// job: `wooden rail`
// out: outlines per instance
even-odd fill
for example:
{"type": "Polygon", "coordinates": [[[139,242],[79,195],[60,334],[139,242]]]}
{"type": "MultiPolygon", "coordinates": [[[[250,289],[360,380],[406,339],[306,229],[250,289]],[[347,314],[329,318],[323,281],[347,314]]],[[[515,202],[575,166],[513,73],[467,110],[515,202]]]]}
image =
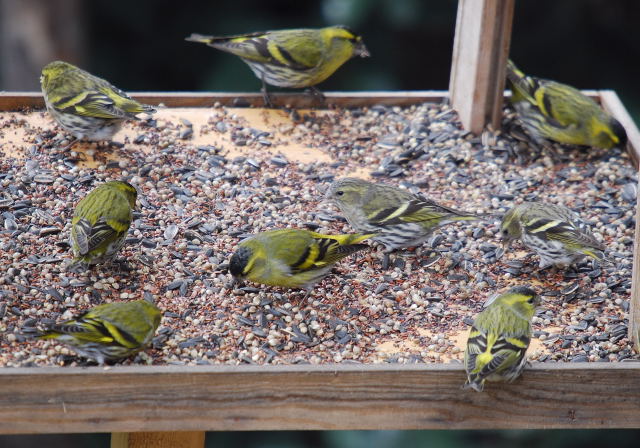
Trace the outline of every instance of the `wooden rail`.
{"type": "MultiPolygon", "coordinates": [[[[447,91],[401,91],[385,92],[371,91],[349,92],[323,92],[326,98],[326,102],[321,102],[316,98],[304,93],[269,93],[270,97],[275,107],[310,108],[345,107],[359,107],[377,105],[404,106],[426,102],[439,102],[448,97],[447,91]]],[[[201,92],[130,92],[131,96],[137,100],[147,104],[156,105],[162,104],[167,107],[211,107],[216,103],[229,107],[264,107],[264,100],[262,94],[257,93],[201,92]]],[[[44,108],[44,101],[41,92],[0,92],[0,111],[21,110],[27,108],[44,108]]]]}
{"type": "Polygon", "coordinates": [[[355,365],[351,364],[276,366],[188,366],[94,368],[21,368],[0,370],[0,434],[34,433],[239,430],[309,429],[313,430],[364,429],[593,428],[638,428],[640,424],[640,361],[614,364],[534,364],[512,385],[488,385],[484,393],[460,389],[466,378],[461,365],[355,365]]]}

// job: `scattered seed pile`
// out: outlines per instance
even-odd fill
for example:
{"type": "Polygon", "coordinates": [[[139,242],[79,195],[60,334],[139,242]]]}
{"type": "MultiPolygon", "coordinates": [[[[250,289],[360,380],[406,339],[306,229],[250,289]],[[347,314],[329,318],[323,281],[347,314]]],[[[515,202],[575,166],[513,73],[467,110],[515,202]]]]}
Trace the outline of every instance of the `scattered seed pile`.
{"type": "Polygon", "coordinates": [[[150,120],[128,124],[114,139],[125,144],[108,148],[82,143],[62,152],[66,137],[43,112],[0,113],[0,264],[0,366],[80,365],[86,363],[56,341],[35,341],[25,336],[25,329],[72,317],[88,307],[111,301],[152,298],[165,313],[152,347],[122,364],[314,363],[333,362],[444,362],[461,359],[468,326],[487,298],[516,284],[530,284],[543,294],[543,304],[534,320],[535,337],[529,352],[533,361],[617,361],[638,359],[627,338],[637,177],[625,153],[560,147],[534,148],[508,112],[503,131],[475,137],[463,130],[454,112],[446,105],[426,104],[404,108],[380,106],[352,110],[284,111],[216,107],[208,109],[162,109],[150,120]],[[320,232],[352,232],[344,220],[321,199],[330,181],[340,176],[359,176],[406,187],[444,204],[467,211],[499,215],[522,200],[540,200],[567,205],[589,222],[598,238],[605,241],[613,263],[600,266],[589,261],[568,270],[538,272],[538,259],[517,242],[503,254],[495,222],[448,225],[419,249],[394,254],[387,269],[383,269],[381,252],[374,250],[346,259],[303,301],[304,291],[284,290],[249,283],[234,287],[226,265],[239,240],[254,232],[287,227],[307,228],[320,232]],[[64,271],[71,256],[67,242],[74,205],[101,181],[125,178],[138,187],[140,204],[120,262],[96,267],[82,275],[64,271]]]}

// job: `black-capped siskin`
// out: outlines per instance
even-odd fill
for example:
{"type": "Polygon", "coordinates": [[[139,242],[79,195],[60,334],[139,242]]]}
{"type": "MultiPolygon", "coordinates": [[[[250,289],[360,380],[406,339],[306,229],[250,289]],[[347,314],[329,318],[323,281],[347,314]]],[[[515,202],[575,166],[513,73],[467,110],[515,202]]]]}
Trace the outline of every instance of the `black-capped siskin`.
{"type": "Polygon", "coordinates": [[[511,102],[516,110],[521,123],[537,143],[543,143],[545,139],[561,143],[602,148],[623,147],[627,140],[627,136],[624,128],[618,121],[600,107],[595,101],[571,86],[557,82],[526,75],[517,68],[511,60],[507,63],[507,80],[512,91],[511,102]]]}
{"type": "Polygon", "coordinates": [[[553,265],[558,266],[565,266],[579,261],[586,256],[598,260],[603,260],[605,248],[603,244],[597,240],[583,220],[574,212],[566,207],[554,204],[535,202],[526,202],[512,208],[504,215],[501,225],[501,233],[508,247],[514,239],[520,239],[524,245],[535,252],[540,258],[539,268],[543,269],[553,265]]]}
{"type": "Polygon", "coordinates": [[[377,234],[371,239],[384,245],[387,253],[396,249],[419,246],[428,239],[437,228],[449,223],[482,219],[480,216],[446,207],[420,195],[415,195],[408,191],[389,185],[372,183],[358,178],[342,178],[333,182],[326,194],[326,198],[337,206],[352,227],[359,232],[377,234]]]}
{"type": "Polygon", "coordinates": [[[110,303],[94,307],[74,319],[52,325],[37,337],[41,339],[56,339],[61,342],[69,345],[80,355],[95,361],[101,365],[108,361],[113,361],[131,356],[143,349],[150,343],[161,321],[161,312],[156,306],[143,299],[138,301],[110,303]]]}
{"type": "Polygon", "coordinates": [[[92,141],[110,141],[125,120],[136,119],[139,113],[155,113],[155,108],[140,103],[130,98],[126,93],[112,85],[107,81],[97,77],[71,64],[61,61],[55,61],[46,65],[42,70],[40,81],[47,109],[58,124],[78,140],[84,139],[92,141]]]}
{"type": "MultiPolygon", "coordinates": [[[[312,88],[325,80],[353,56],[368,57],[369,54],[360,36],[344,26],[331,26],[318,29],[294,29],[259,32],[230,36],[208,36],[193,34],[185,40],[204,43],[212,47],[240,57],[263,83],[263,94],[267,105],[271,105],[265,84],[288,88],[312,88]]],[[[313,93],[320,93],[316,89],[313,93]]]]}
{"type": "Polygon", "coordinates": [[[536,307],[539,303],[539,297],[531,287],[518,286],[496,297],[476,316],[469,334],[464,359],[464,363],[468,378],[464,387],[473,389],[479,392],[483,390],[485,381],[499,381],[510,382],[516,379],[521,373],[527,362],[525,355],[532,335],[531,322],[536,307]]]}
{"type": "Polygon", "coordinates": [[[131,184],[121,181],[110,181],[98,186],[80,201],[76,207],[72,220],[70,242],[74,258],[68,269],[75,271],[82,271],[91,265],[104,262],[112,259],[124,244],[132,219],[132,211],[135,207],[137,191],[131,184]]]}
{"type": "Polygon", "coordinates": [[[328,274],[336,262],[352,254],[370,247],[362,242],[373,235],[356,234],[348,235],[326,235],[300,229],[283,229],[258,233],[240,242],[239,247],[231,258],[229,268],[231,274],[238,279],[245,279],[266,285],[307,289],[307,296],[315,284],[328,274]]]}

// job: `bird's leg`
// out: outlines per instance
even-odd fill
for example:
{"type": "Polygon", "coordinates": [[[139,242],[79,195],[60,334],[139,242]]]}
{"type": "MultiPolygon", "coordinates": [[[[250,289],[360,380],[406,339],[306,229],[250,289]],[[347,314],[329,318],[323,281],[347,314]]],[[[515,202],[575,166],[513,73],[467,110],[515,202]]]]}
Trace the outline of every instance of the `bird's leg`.
{"type": "Polygon", "coordinates": [[[126,259],[122,258],[113,258],[110,262],[112,268],[120,275],[124,274],[128,274],[134,271],[132,267],[126,259]]]}
{"type": "Polygon", "coordinates": [[[262,86],[261,91],[263,95],[263,99],[264,101],[265,107],[269,108],[273,108],[273,104],[272,103],[268,92],[267,89],[266,83],[264,79],[264,75],[263,75],[261,80],[262,82],[262,86]]]}
{"type": "Polygon", "coordinates": [[[76,143],[80,140],[79,139],[75,137],[72,137],[72,140],[67,144],[60,148],[61,151],[65,151],[69,149],[76,143]]]}

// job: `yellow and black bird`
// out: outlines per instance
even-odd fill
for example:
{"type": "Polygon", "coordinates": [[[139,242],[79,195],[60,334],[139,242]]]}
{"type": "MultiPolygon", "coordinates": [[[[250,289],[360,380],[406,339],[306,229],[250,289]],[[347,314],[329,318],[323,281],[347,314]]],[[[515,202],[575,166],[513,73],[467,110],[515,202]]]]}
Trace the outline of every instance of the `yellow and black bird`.
{"type": "Polygon", "coordinates": [[[237,56],[247,63],[254,73],[263,83],[262,91],[266,105],[272,106],[265,84],[288,88],[310,88],[313,94],[323,96],[314,86],[329,78],[340,66],[355,56],[368,57],[369,53],[360,36],[344,26],[331,26],[318,29],[296,29],[269,31],[219,37],[193,34],[185,40],[204,43],[212,47],[237,56]]]}
{"type": "Polygon", "coordinates": [[[490,300],[485,309],[476,316],[469,334],[464,359],[464,363],[467,374],[467,381],[463,388],[471,388],[479,392],[483,390],[485,381],[496,381],[511,382],[519,376],[526,365],[527,361],[525,354],[532,335],[531,320],[540,301],[539,297],[534,290],[526,286],[517,286],[490,300]]]}
{"type": "Polygon", "coordinates": [[[507,80],[512,92],[511,101],[521,122],[536,143],[543,144],[545,139],[560,143],[609,149],[609,148],[625,146],[627,139],[626,131],[621,124],[594,101],[574,87],[554,81],[528,76],[518,69],[510,59],[507,64],[507,80]]]}
{"type": "Polygon", "coordinates": [[[327,235],[299,229],[282,229],[258,233],[240,242],[239,247],[231,258],[229,266],[230,273],[237,279],[245,279],[258,283],[275,286],[307,289],[307,297],[314,285],[329,273],[335,263],[348,256],[369,247],[367,244],[358,244],[374,235],[351,234],[347,235],[327,235]]]}

